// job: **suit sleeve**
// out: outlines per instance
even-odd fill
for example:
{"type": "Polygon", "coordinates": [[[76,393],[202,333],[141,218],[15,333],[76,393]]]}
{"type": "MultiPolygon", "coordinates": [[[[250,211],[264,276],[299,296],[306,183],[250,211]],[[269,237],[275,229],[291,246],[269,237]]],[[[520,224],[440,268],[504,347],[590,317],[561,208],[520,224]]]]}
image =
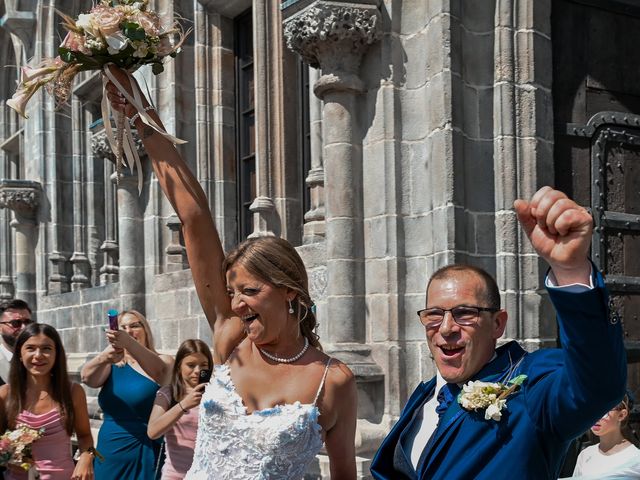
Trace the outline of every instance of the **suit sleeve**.
{"type": "Polygon", "coordinates": [[[533,420],[539,428],[546,432],[552,432],[558,439],[567,440],[575,438],[587,430],[607,411],[619,403],[625,392],[627,371],[621,324],[610,320],[608,305],[608,296],[602,275],[596,271],[593,281],[594,289],[575,294],[556,288],[548,291],[557,314],[561,347],[561,359],[553,369],[548,365],[531,365],[532,382],[527,389],[527,405],[533,420]],[[536,378],[535,373],[545,372],[536,378]]]}

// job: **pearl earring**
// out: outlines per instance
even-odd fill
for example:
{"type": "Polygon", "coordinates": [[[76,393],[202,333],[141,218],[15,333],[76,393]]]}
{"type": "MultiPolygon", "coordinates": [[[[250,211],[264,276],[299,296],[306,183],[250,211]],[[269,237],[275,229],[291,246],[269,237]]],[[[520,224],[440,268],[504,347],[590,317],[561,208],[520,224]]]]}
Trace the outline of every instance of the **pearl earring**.
{"type": "Polygon", "coordinates": [[[289,306],[288,312],[289,314],[293,314],[294,313],[294,309],[293,309],[291,300],[288,300],[289,306]]]}

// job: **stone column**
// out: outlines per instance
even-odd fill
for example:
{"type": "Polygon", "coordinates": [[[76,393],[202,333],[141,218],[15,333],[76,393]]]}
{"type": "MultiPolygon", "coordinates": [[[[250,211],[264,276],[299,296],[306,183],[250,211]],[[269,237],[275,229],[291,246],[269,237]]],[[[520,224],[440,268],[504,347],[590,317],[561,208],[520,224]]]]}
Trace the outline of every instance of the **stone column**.
{"type": "MultiPolygon", "coordinates": [[[[309,175],[320,191],[324,190],[327,277],[326,316],[331,322],[327,329],[328,341],[323,340],[326,349],[349,365],[356,377],[358,385],[359,406],[358,437],[356,441],[357,464],[359,472],[367,472],[374,444],[378,446],[384,432],[366,419],[383,387],[383,370],[372,360],[370,348],[366,344],[365,322],[366,318],[364,272],[362,165],[362,139],[359,133],[357,113],[358,94],[364,92],[364,85],[358,74],[361,59],[369,46],[379,39],[381,18],[377,5],[366,2],[344,2],[319,0],[307,2],[301,0],[284,9],[285,25],[284,32],[288,47],[298,54],[312,67],[321,69],[321,74],[313,86],[315,95],[324,103],[322,114],[322,163],[315,162],[309,175]]],[[[320,463],[322,478],[329,478],[328,462],[324,458],[320,463]]],[[[321,203],[317,201],[318,213],[322,212],[321,203]]],[[[315,221],[322,221],[319,214],[315,221]]]]}
{"type": "Polygon", "coordinates": [[[0,208],[7,208],[14,211],[14,219],[10,224],[16,231],[15,253],[16,297],[24,300],[30,304],[33,309],[36,304],[35,247],[37,240],[37,218],[38,208],[41,202],[42,190],[40,183],[27,180],[0,180],[0,208]]]}
{"type": "MultiPolygon", "coordinates": [[[[380,32],[380,13],[376,5],[354,2],[334,2],[316,0],[299,9],[302,2],[295,3],[296,11],[285,20],[285,36],[288,47],[297,53],[312,67],[320,67],[322,74],[314,86],[314,92],[324,102],[323,117],[323,146],[328,281],[327,299],[328,317],[334,320],[329,330],[329,341],[342,351],[338,344],[362,344],[365,340],[365,319],[362,202],[362,139],[357,135],[356,96],[365,89],[358,75],[361,58],[371,44],[378,40],[380,32]]],[[[343,350],[354,350],[353,345],[343,350]]]]}
{"type": "Polygon", "coordinates": [[[274,10],[269,6],[273,3],[263,0],[255,0],[252,5],[254,46],[255,113],[256,135],[256,197],[248,209],[253,212],[254,228],[249,238],[274,234],[273,224],[275,211],[272,188],[272,178],[273,144],[269,127],[271,119],[270,111],[273,106],[271,99],[272,92],[269,72],[271,56],[269,39],[270,35],[269,28],[274,10]]]}
{"type": "MultiPolygon", "coordinates": [[[[324,240],[325,236],[325,214],[324,191],[324,169],[322,151],[322,102],[318,97],[310,96],[309,101],[310,133],[311,167],[306,178],[306,183],[309,187],[310,193],[310,210],[304,214],[304,223],[303,244],[309,244],[324,240]]],[[[318,69],[309,67],[309,82],[311,90],[320,77],[320,73],[318,69]]]]}
{"type": "Polygon", "coordinates": [[[522,1],[516,7],[511,0],[497,0],[495,13],[494,78],[494,147],[495,176],[496,277],[504,302],[504,307],[515,317],[508,323],[505,337],[529,343],[535,348],[555,345],[556,326],[553,320],[555,316],[541,288],[541,274],[546,268],[535,253],[519,225],[512,205],[516,198],[530,198],[540,185],[553,184],[553,151],[551,82],[552,60],[546,53],[551,51],[550,30],[551,6],[549,2],[522,1]]]}
{"type": "Polygon", "coordinates": [[[14,297],[14,287],[11,275],[11,264],[12,256],[11,254],[10,215],[8,211],[0,212],[0,260],[0,300],[6,300],[14,297]]]}
{"type": "MultiPolygon", "coordinates": [[[[119,279],[122,310],[135,309],[144,314],[145,310],[145,248],[144,225],[144,205],[142,205],[142,197],[138,190],[137,170],[132,173],[129,168],[123,168],[119,176],[114,172],[110,178],[117,184],[117,212],[119,255],[119,279]]],[[[136,146],[144,166],[144,159],[141,158],[145,155],[141,141],[135,132],[133,133],[136,146]]]]}
{"type": "Polygon", "coordinates": [[[87,242],[86,238],[87,222],[86,184],[87,178],[87,155],[81,154],[85,132],[82,124],[85,119],[83,112],[82,101],[75,95],[72,101],[72,153],[72,176],[73,208],[73,253],[69,260],[72,268],[71,289],[73,291],[91,286],[91,265],[87,253],[87,242]]]}
{"type": "Polygon", "coordinates": [[[102,265],[99,272],[101,285],[117,282],[119,273],[119,249],[117,235],[117,226],[116,222],[117,212],[117,208],[115,196],[115,190],[113,185],[116,181],[114,170],[115,157],[107,140],[104,129],[97,132],[92,135],[92,149],[93,155],[111,162],[104,161],[104,197],[105,205],[104,220],[105,236],[104,241],[99,248],[103,255],[102,265]]]}

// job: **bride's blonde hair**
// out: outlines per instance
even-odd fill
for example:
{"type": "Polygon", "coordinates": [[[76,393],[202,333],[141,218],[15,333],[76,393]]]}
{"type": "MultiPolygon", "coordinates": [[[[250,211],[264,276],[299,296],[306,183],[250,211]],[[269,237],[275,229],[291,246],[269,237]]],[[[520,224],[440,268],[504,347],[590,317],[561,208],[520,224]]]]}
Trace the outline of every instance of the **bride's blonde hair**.
{"type": "Polygon", "coordinates": [[[293,246],[284,239],[270,236],[246,240],[240,244],[227,255],[223,263],[223,275],[236,264],[241,265],[252,275],[276,287],[284,287],[297,292],[292,306],[299,322],[301,334],[307,338],[312,346],[321,349],[318,335],[314,331],[317,325],[315,314],[315,307],[308,290],[308,278],[305,266],[301,258],[293,246]]]}

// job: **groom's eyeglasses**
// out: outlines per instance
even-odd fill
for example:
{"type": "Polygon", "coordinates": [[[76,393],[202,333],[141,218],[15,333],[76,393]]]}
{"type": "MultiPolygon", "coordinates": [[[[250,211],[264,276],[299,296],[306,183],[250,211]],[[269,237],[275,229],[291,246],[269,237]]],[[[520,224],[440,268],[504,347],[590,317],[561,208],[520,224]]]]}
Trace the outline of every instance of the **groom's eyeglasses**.
{"type": "Polygon", "coordinates": [[[494,313],[499,311],[500,308],[459,305],[450,309],[434,308],[429,308],[421,310],[417,312],[421,322],[428,329],[439,327],[443,323],[446,312],[450,312],[455,322],[461,326],[468,326],[476,324],[480,313],[486,311],[494,313]]]}

